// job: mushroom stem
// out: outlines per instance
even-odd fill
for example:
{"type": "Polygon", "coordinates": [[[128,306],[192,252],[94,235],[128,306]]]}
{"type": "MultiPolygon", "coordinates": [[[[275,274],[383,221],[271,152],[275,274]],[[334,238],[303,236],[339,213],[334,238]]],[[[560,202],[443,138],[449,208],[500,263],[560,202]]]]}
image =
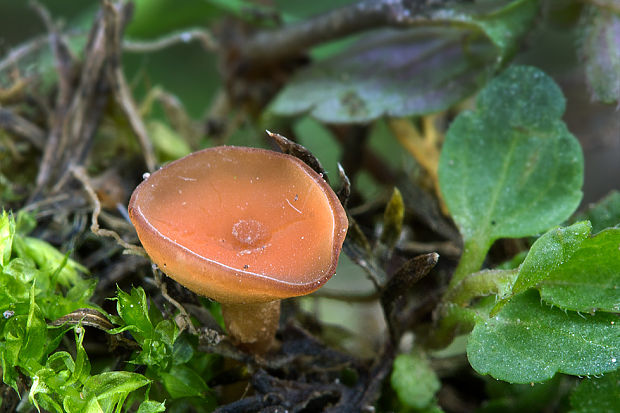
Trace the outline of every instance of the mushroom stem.
{"type": "Polygon", "coordinates": [[[260,354],[268,351],[273,344],[279,321],[280,309],[280,300],[262,303],[221,304],[224,321],[229,334],[237,344],[252,352],[260,354]]]}

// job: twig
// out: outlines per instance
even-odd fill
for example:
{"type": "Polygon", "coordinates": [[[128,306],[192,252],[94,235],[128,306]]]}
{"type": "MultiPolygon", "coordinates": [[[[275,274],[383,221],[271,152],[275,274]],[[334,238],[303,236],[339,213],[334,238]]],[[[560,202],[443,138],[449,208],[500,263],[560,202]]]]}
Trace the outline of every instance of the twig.
{"type": "Polygon", "coordinates": [[[153,172],[156,168],[156,159],[153,146],[143,121],[134,102],[120,64],[121,60],[120,39],[124,24],[124,18],[123,14],[128,10],[121,5],[114,5],[109,0],[104,0],[103,4],[105,28],[108,47],[106,50],[109,63],[108,68],[108,79],[113,89],[115,98],[126,116],[143,149],[145,161],[148,171],[153,172]]]}
{"type": "Polygon", "coordinates": [[[216,92],[212,101],[204,116],[206,128],[205,133],[216,145],[221,145],[225,144],[232,134],[239,129],[246,120],[246,116],[243,111],[233,111],[233,106],[230,97],[225,88],[222,87],[216,92]]]}
{"type": "Polygon", "coordinates": [[[188,114],[179,98],[172,94],[166,91],[162,87],[154,86],[141,101],[139,108],[139,113],[142,118],[147,117],[151,112],[155,102],[159,103],[163,109],[170,126],[182,136],[183,136],[193,150],[199,149],[199,141],[204,133],[204,127],[203,122],[194,121],[188,114]]]}
{"type": "Polygon", "coordinates": [[[147,53],[157,51],[181,43],[188,43],[192,41],[199,41],[207,51],[217,51],[219,47],[218,43],[210,32],[204,29],[199,29],[197,28],[174,33],[149,41],[137,41],[125,40],[122,45],[123,51],[137,53],[147,53]]]}
{"type": "Polygon", "coordinates": [[[192,323],[191,318],[188,313],[182,305],[177,301],[170,296],[167,291],[167,285],[162,279],[160,271],[155,268],[154,267],[153,272],[155,280],[155,284],[158,288],[163,297],[176,308],[180,313],[185,325],[179,326],[182,331],[186,326],[192,335],[197,335],[198,332],[192,323]]]}
{"type": "Polygon", "coordinates": [[[460,247],[451,241],[425,242],[411,241],[407,241],[398,245],[396,248],[408,254],[419,254],[433,252],[437,252],[441,255],[447,256],[453,258],[457,258],[461,255],[462,251],[460,247]]]}
{"type": "Polygon", "coordinates": [[[59,74],[59,99],[66,104],[69,101],[71,88],[70,86],[71,74],[73,67],[74,59],[62,35],[54,23],[48,10],[38,2],[33,0],[30,4],[33,9],[38,13],[46,28],[49,33],[49,39],[52,49],[59,74]]]}
{"type": "Polygon", "coordinates": [[[377,356],[376,361],[368,373],[369,379],[365,387],[360,388],[359,399],[356,404],[362,412],[374,412],[375,410],[373,406],[379,397],[382,385],[386,377],[390,374],[395,356],[395,348],[391,345],[390,341],[386,341],[380,354],[377,356]]]}
{"type": "Polygon", "coordinates": [[[65,52],[66,47],[53,22],[49,13],[43,6],[33,1],[31,5],[40,16],[49,31],[49,41],[54,54],[55,61],[59,77],[58,83],[59,85],[56,99],[54,115],[52,116],[51,123],[46,145],[40,165],[36,181],[36,188],[32,195],[35,199],[42,189],[51,179],[54,172],[55,166],[59,163],[59,159],[62,155],[65,141],[64,120],[66,118],[72,91],[69,67],[72,65],[72,61],[67,61],[68,52],[65,52]]]}
{"type": "Polygon", "coordinates": [[[114,238],[119,244],[127,250],[137,255],[146,256],[144,250],[140,247],[130,244],[125,241],[114,231],[100,228],[98,221],[99,215],[101,212],[101,204],[97,196],[83,167],[75,166],[71,168],[71,172],[75,178],[79,180],[88,194],[93,205],[93,211],[91,221],[91,231],[97,235],[114,238]]]}
{"type": "Polygon", "coordinates": [[[32,145],[38,149],[43,149],[45,145],[45,134],[39,127],[18,115],[9,109],[3,108],[0,107],[0,128],[3,128],[13,134],[27,139],[32,145]]]}
{"type": "Polygon", "coordinates": [[[340,8],[308,20],[276,30],[259,32],[242,47],[242,54],[250,60],[263,60],[267,61],[297,54],[315,45],[356,33],[380,27],[405,27],[417,22],[428,21],[427,13],[445,4],[448,0],[363,0],[357,3],[340,8]]]}
{"type": "Polygon", "coordinates": [[[0,60],[0,72],[1,72],[9,68],[9,67],[17,65],[21,59],[39,49],[42,49],[48,42],[49,35],[41,35],[10,50],[4,59],[0,60]]]}

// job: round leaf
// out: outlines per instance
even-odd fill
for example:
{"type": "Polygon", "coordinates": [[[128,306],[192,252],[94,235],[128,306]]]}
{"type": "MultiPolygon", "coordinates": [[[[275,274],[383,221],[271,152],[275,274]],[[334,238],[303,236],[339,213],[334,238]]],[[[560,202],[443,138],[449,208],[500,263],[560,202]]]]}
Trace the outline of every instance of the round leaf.
{"type": "Polygon", "coordinates": [[[577,206],[582,196],[581,188],[583,181],[583,155],[578,141],[568,130],[560,118],[564,110],[564,99],[558,86],[547,75],[533,67],[516,66],[508,69],[493,81],[481,92],[476,112],[463,112],[449,127],[440,159],[439,170],[440,188],[447,205],[465,240],[472,240],[481,245],[489,245],[491,241],[501,237],[522,237],[537,234],[567,219],[577,206]]]}
{"type": "Polygon", "coordinates": [[[420,355],[416,354],[402,354],[395,358],[393,371],[391,377],[391,383],[398,396],[399,400],[408,407],[416,409],[422,409],[428,406],[433,400],[435,394],[441,386],[440,381],[426,359],[420,355]]]}
{"type": "Polygon", "coordinates": [[[609,314],[583,315],[550,307],[543,303],[535,290],[530,290],[515,297],[494,317],[476,324],[468,341],[467,352],[470,363],[475,370],[481,374],[489,374],[498,379],[515,383],[541,382],[549,379],[558,372],[574,375],[594,375],[613,371],[620,366],[620,330],[617,317],[609,314]]]}

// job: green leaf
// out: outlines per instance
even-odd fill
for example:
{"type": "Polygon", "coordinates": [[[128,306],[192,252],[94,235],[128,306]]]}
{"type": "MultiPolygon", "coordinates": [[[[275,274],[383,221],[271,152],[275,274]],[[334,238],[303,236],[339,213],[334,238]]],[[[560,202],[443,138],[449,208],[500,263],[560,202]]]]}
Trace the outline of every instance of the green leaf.
{"type": "Polygon", "coordinates": [[[512,66],[487,85],[477,98],[477,111],[461,113],[449,128],[440,158],[439,177],[441,193],[464,239],[465,248],[461,266],[452,281],[457,282],[468,274],[478,270],[492,242],[501,237],[522,237],[537,234],[567,219],[577,206],[582,196],[581,188],[583,181],[583,155],[578,141],[568,130],[560,118],[565,108],[565,102],[559,87],[546,75],[534,67],[512,66]]]}
{"type": "Polygon", "coordinates": [[[402,354],[396,357],[391,377],[391,384],[402,404],[408,407],[416,409],[422,409],[428,406],[433,401],[435,394],[441,387],[440,382],[431,366],[426,358],[419,354],[402,354]]]}
{"type": "Polygon", "coordinates": [[[183,334],[174,342],[173,349],[172,360],[175,365],[183,364],[188,362],[194,355],[194,351],[192,346],[183,334]]]}
{"type": "Polygon", "coordinates": [[[620,331],[617,324],[617,317],[609,314],[583,315],[550,307],[542,302],[536,291],[530,290],[522,294],[515,296],[496,316],[477,323],[470,336],[467,348],[468,357],[471,365],[479,374],[489,374],[498,379],[514,383],[542,382],[551,378],[557,372],[574,375],[594,375],[613,371],[620,366],[620,331]]]}
{"type": "MultiPolygon", "coordinates": [[[[36,278],[40,279],[45,277],[38,277],[38,271],[32,261],[19,258],[14,258],[5,266],[0,276],[1,285],[4,287],[0,289],[0,308],[2,311],[13,307],[19,303],[25,303],[29,302],[30,283],[36,278]]],[[[37,287],[40,287],[44,283],[37,283],[37,287]]]]}
{"type": "Polygon", "coordinates": [[[90,363],[87,355],[85,350],[83,346],[84,333],[84,329],[81,325],[75,327],[76,354],[75,363],[75,367],[73,371],[72,380],[70,381],[74,382],[85,383],[90,375],[90,363]]]}
{"type": "Polygon", "coordinates": [[[30,306],[25,331],[25,338],[20,353],[20,365],[26,367],[31,367],[31,363],[40,362],[45,352],[45,346],[41,344],[46,343],[47,333],[47,325],[44,320],[38,307],[35,302],[34,287],[34,283],[31,290],[30,306]]]}
{"type": "MultiPolygon", "coordinates": [[[[50,284],[44,279],[45,277],[40,276],[39,271],[32,260],[27,258],[13,258],[3,269],[4,274],[10,275],[23,286],[29,285],[33,280],[37,279],[37,288],[40,288],[41,283],[50,284]]],[[[16,296],[21,296],[21,294],[16,294],[16,296]]]]}
{"type": "Polygon", "coordinates": [[[603,199],[589,209],[586,213],[579,216],[578,220],[590,220],[592,224],[592,232],[595,234],[607,228],[608,228],[620,225],[620,191],[613,190],[603,199]]]}
{"type": "Polygon", "coordinates": [[[178,337],[179,331],[175,323],[169,320],[163,320],[159,322],[155,328],[155,335],[158,339],[162,341],[168,346],[172,347],[177,337],[178,337]]]}
{"type": "Polygon", "coordinates": [[[153,142],[158,158],[162,162],[175,160],[188,155],[191,151],[189,144],[175,131],[163,122],[158,120],[152,120],[147,123],[147,128],[149,135],[153,142]]]}
{"type": "Polygon", "coordinates": [[[152,334],[152,338],[146,338],[141,341],[142,350],[132,362],[136,364],[143,364],[158,370],[167,370],[170,364],[173,360],[173,345],[179,333],[175,324],[168,320],[160,321],[152,334]]]}
{"type": "Polygon", "coordinates": [[[117,295],[117,310],[119,315],[126,324],[131,327],[130,330],[139,343],[150,337],[153,337],[154,329],[148,314],[148,306],[144,290],[140,287],[136,288],[132,288],[131,294],[128,294],[118,288],[117,295]]]}
{"type": "Polygon", "coordinates": [[[394,187],[392,195],[384,211],[383,228],[380,239],[389,249],[393,249],[401,234],[405,210],[404,202],[401,194],[398,188],[394,187]]]}
{"type": "Polygon", "coordinates": [[[270,110],[279,115],[290,116],[309,111],[313,117],[328,123],[368,122],[384,115],[398,117],[425,114],[443,110],[471,94],[481,86],[513,51],[518,39],[526,33],[537,12],[538,4],[537,0],[515,0],[517,1],[487,2],[487,9],[479,5],[475,8],[452,8],[448,13],[445,9],[432,11],[418,26],[410,29],[376,31],[366,35],[345,52],[319,62],[297,73],[271,105],[270,110]]]}
{"type": "Polygon", "coordinates": [[[36,375],[32,374],[34,376],[28,394],[28,399],[32,405],[34,405],[38,412],[40,409],[39,404],[37,399],[42,399],[45,403],[44,409],[49,409],[60,413],[62,410],[60,407],[48,394],[50,392],[45,383],[41,380],[41,376],[36,375]]]}
{"type": "Polygon", "coordinates": [[[580,52],[585,63],[586,78],[591,89],[594,99],[607,103],[620,102],[620,83],[617,78],[620,71],[620,32],[620,14],[606,8],[588,4],[583,10],[580,24],[581,46],[580,52]]]}
{"type": "Polygon", "coordinates": [[[166,411],[166,407],[164,402],[160,402],[149,400],[144,400],[140,405],[137,411],[137,413],[155,413],[164,412],[166,411]]]}
{"type": "Polygon", "coordinates": [[[617,371],[607,374],[600,378],[591,378],[582,380],[578,387],[572,393],[570,399],[571,405],[573,409],[571,413],[617,413],[620,401],[620,370],[617,371]]]}
{"type": "MultiPolygon", "coordinates": [[[[47,360],[44,368],[37,373],[50,388],[56,392],[64,392],[66,385],[72,387],[75,381],[76,380],[68,381],[75,370],[75,362],[69,353],[65,351],[57,351],[49,356],[47,360]]],[[[79,387],[81,388],[81,383],[79,387]]]]}
{"type": "Polygon", "coordinates": [[[24,337],[19,334],[19,319],[24,316],[14,316],[4,325],[0,342],[0,365],[2,372],[2,381],[12,387],[15,391],[19,391],[17,385],[18,372],[16,368],[18,364],[19,350],[24,337]]]}
{"type": "Polygon", "coordinates": [[[102,373],[88,378],[84,385],[82,393],[85,400],[89,401],[93,405],[93,400],[103,400],[111,397],[116,399],[120,395],[126,395],[133,391],[150,383],[150,380],[140,374],[123,371],[113,371],[102,373]]]}
{"type": "Polygon", "coordinates": [[[160,372],[160,376],[166,389],[172,398],[199,396],[203,397],[208,390],[208,387],[200,375],[190,368],[184,365],[177,365],[172,367],[169,372],[160,372]]]}
{"type": "Polygon", "coordinates": [[[22,210],[17,212],[15,226],[16,233],[22,236],[25,236],[32,232],[36,228],[37,222],[34,213],[30,212],[26,212],[22,210]]]}
{"type": "Polygon", "coordinates": [[[602,231],[595,236],[584,241],[571,258],[558,267],[547,277],[543,280],[540,286],[541,295],[544,300],[552,304],[568,310],[591,312],[600,311],[620,313],[620,228],[613,228],[602,231]]]}
{"type": "Polygon", "coordinates": [[[574,224],[568,227],[552,229],[539,238],[532,246],[527,256],[519,270],[519,273],[512,290],[513,294],[519,293],[536,286],[554,270],[563,265],[575,253],[590,234],[591,228],[591,224],[587,221],[582,221],[574,224]]]}
{"type": "Polygon", "coordinates": [[[15,224],[13,219],[7,212],[3,210],[0,219],[0,268],[4,267],[8,263],[11,256],[11,251],[14,233],[15,233],[15,224]]]}
{"type": "MultiPolygon", "coordinates": [[[[39,390],[36,394],[36,399],[38,403],[34,403],[36,407],[38,404],[45,411],[61,413],[64,413],[62,407],[54,400],[52,396],[51,396],[45,392],[48,389],[39,388],[39,390]]],[[[34,393],[29,393],[32,394],[34,393]]]]}
{"type": "Polygon", "coordinates": [[[465,239],[479,238],[522,237],[536,234],[566,219],[574,211],[582,196],[580,188],[583,182],[583,155],[578,142],[560,119],[565,107],[564,99],[558,86],[547,75],[533,67],[516,66],[508,69],[485,88],[478,98],[476,112],[464,112],[456,119],[448,130],[439,165],[439,178],[443,196],[465,239]]]}
{"type": "Polygon", "coordinates": [[[87,269],[62,253],[50,244],[43,240],[31,237],[19,237],[15,239],[14,246],[19,257],[32,259],[42,271],[50,273],[57,272],[57,281],[61,284],[66,286],[74,284],[79,277],[78,271],[88,273],[87,269]]]}

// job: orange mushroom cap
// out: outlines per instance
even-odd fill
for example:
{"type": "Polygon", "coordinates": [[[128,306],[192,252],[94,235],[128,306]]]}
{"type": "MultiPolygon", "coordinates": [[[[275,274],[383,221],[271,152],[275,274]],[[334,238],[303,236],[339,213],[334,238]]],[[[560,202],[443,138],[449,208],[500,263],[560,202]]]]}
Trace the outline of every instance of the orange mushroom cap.
{"type": "Polygon", "coordinates": [[[309,294],[329,280],[334,273],[348,226],[346,214],[336,195],[322,177],[300,160],[292,156],[262,149],[226,146],[199,151],[171,163],[152,174],[135,189],[129,204],[130,218],[148,255],[165,273],[194,292],[224,303],[256,303],[309,294]]]}

